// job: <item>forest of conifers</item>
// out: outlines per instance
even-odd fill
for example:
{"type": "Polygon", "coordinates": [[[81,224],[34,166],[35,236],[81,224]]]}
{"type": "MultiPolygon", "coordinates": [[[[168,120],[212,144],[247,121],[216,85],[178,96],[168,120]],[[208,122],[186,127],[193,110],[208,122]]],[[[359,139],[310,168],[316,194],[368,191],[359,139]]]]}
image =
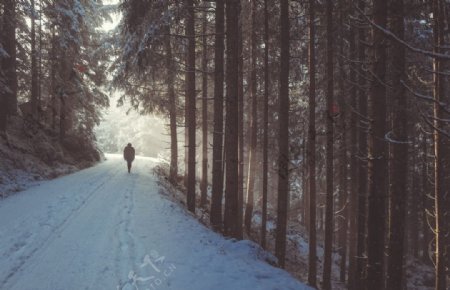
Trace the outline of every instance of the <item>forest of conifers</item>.
{"type": "Polygon", "coordinates": [[[245,0],[187,1],[123,0],[117,7],[93,0],[2,0],[0,4],[0,129],[3,137],[18,114],[27,122],[31,118],[63,139],[70,135],[81,136],[91,143],[95,139],[93,129],[101,120],[101,109],[109,105],[106,90],[119,90],[122,94],[119,104],[128,104],[143,114],[157,114],[167,119],[170,142],[169,180],[185,189],[187,209],[192,212],[201,207],[208,213],[210,225],[217,231],[236,239],[251,239],[276,255],[280,267],[290,268],[289,233],[293,225],[304,227],[308,242],[307,284],[322,289],[333,289],[332,274],[336,270],[342,283],[352,290],[406,289],[406,265],[413,262],[434,269],[435,276],[429,287],[446,290],[450,284],[450,0],[299,0],[293,1],[245,0]],[[123,16],[115,31],[102,31],[99,27],[117,13],[123,16]],[[317,258],[319,244],[323,249],[323,257],[317,258]],[[275,230],[268,229],[268,223],[274,220],[275,230]]]}

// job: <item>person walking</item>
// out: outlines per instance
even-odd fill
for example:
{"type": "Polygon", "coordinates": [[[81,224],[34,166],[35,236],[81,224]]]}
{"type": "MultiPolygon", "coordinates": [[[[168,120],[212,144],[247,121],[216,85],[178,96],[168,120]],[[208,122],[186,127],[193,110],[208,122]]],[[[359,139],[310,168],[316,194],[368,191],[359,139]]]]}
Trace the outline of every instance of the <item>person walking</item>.
{"type": "Polygon", "coordinates": [[[128,144],[124,149],[123,153],[124,159],[125,160],[127,161],[128,173],[130,173],[131,167],[133,162],[135,158],[135,149],[133,148],[131,143],[128,143],[128,144]]]}

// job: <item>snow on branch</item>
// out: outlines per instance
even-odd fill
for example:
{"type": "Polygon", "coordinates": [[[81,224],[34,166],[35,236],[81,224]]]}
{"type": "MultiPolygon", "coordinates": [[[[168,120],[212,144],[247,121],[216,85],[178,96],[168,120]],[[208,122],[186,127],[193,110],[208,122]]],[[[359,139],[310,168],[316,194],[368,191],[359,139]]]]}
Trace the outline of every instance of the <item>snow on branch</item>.
{"type": "Polygon", "coordinates": [[[390,131],[386,133],[384,139],[390,143],[397,144],[412,144],[412,142],[410,141],[402,141],[393,139],[392,134],[394,132],[390,131]]]}
{"type": "Polygon", "coordinates": [[[382,27],[373,22],[369,17],[365,15],[363,11],[353,3],[353,4],[355,8],[368,22],[371,25],[382,32],[389,37],[400,43],[410,50],[410,51],[428,56],[433,58],[445,60],[450,60],[450,55],[439,53],[417,48],[411,45],[405,41],[396,36],[396,35],[389,30],[382,27]]]}
{"type": "Polygon", "coordinates": [[[2,44],[0,41],[0,59],[3,58],[9,58],[10,56],[4,49],[2,44]]]}
{"type": "Polygon", "coordinates": [[[450,139],[450,135],[449,133],[445,131],[440,128],[436,127],[427,117],[422,114],[421,114],[424,121],[433,129],[439,133],[443,136],[450,139]]]}
{"type": "Polygon", "coordinates": [[[443,102],[441,102],[435,99],[434,97],[426,95],[421,94],[416,92],[403,81],[401,81],[402,85],[412,94],[416,97],[423,100],[434,103],[438,104],[440,108],[446,112],[446,113],[450,114],[450,111],[446,108],[447,106],[447,104],[443,102]]]}

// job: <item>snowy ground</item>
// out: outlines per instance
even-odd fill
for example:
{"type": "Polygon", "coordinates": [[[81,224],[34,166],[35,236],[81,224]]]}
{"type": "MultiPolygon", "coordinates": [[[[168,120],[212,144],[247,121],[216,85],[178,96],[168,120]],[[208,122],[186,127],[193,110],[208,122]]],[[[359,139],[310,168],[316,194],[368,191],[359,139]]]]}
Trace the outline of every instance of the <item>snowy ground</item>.
{"type": "Polygon", "coordinates": [[[226,240],[200,224],[182,208],[160,195],[156,180],[150,173],[157,160],[148,158],[137,158],[131,175],[126,172],[125,165],[119,155],[107,155],[108,160],[98,166],[50,181],[43,182],[27,190],[0,201],[0,289],[20,290],[57,289],[172,289],[178,290],[241,289],[309,289],[286,272],[271,266],[263,260],[270,258],[257,245],[247,241],[238,242],[226,240]]]}

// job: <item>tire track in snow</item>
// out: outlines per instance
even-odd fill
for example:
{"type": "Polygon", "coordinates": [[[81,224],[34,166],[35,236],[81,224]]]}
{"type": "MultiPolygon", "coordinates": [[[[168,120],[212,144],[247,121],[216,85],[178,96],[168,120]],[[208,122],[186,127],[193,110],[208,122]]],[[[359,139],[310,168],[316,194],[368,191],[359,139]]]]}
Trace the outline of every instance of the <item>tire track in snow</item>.
{"type": "Polygon", "coordinates": [[[137,175],[132,176],[131,188],[126,191],[123,198],[123,205],[120,209],[120,221],[115,232],[117,237],[116,244],[117,244],[115,254],[115,270],[117,285],[118,289],[123,289],[130,282],[128,278],[130,271],[135,272],[135,268],[137,264],[136,255],[136,240],[132,232],[132,214],[135,204],[134,192],[135,193],[137,175]],[[122,279],[128,279],[125,281],[122,279]]]}
{"type": "MultiPolygon", "coordinates": [[[[53,228],[46,237],[37,241],[32,240],[35,234],[32,234],[26,236],[24,241],[20,241],[20,246],[13,250],[6,258],[14,258],[16,262],[10,269],[4,278],[0,281],[0,289],[10,289],[14,284],[13,278],[18,274],[21,273],[31,259],[38,255],[39,252],[43,252],[50,246],[52,241],[62,234],[71,220],[72,220],[81,213],[83,208],[91,202],[96,197],[95,193],[99,191],[103,187],[104,187],[107,181],[115,177],[119,171],[112,173],[108,171],[102,174],[102,178],[98,181],[98,177],[94,177],[90,180],[89,184],[99,183],[80,200],[77,200],[78,204],[73,208],[71,210],[67,216],[55,226],[53,228]],[[31,244],[36,246],[27,251],[27,246],[31,244]],[[19,254],[19,256],[15,258],[14,254],[19,254]]],[[[50,219],[52,218],[49,214],[46,219],[50,219]]],[[[50,226],[51,222],[46,224],[50,226]]]]}
{"type": "MultiPolygon", "coordinates": [[[[51,204],[47,206],[47,210],[45,218],[45,222],[42,221],[43,217],[30,214],[23,216],[22,221],[12,228],[5,232],[1,234],[0,238],[2,239],[8,238],[9,240],[8,244],[12,246],[8,250],[4,249],[0,249],[0,252],[2,252],[2,259],[6,259],[19,250],[24,247],[20,245],[23,245],[29,239],[34,237],[36,235],[26,231],[18,237],[14,234],[20,233],[30,225],[36,223],[36,221],[40,221],[39,224],[40,227],[54,227],[56,226],[51,224],[55,222],[54,218],[55,208],[61,207],[61,204],[66,204],[68,200],[67,196],[60,195],[57,202],[55,204],[51,204]]],[[[86,183],[92,186],[99,180],[99,176],[92,176],[86,183]]],[[[70,190],[73,192],[80,192],[87,185],[76,184],[76,190],[70,190]]],[[[109,172],[100,174],[103,178],[107,178],[109,172]]],[[[80,200],[76,197],[75,202],[80,202],[80,200]]]]}

